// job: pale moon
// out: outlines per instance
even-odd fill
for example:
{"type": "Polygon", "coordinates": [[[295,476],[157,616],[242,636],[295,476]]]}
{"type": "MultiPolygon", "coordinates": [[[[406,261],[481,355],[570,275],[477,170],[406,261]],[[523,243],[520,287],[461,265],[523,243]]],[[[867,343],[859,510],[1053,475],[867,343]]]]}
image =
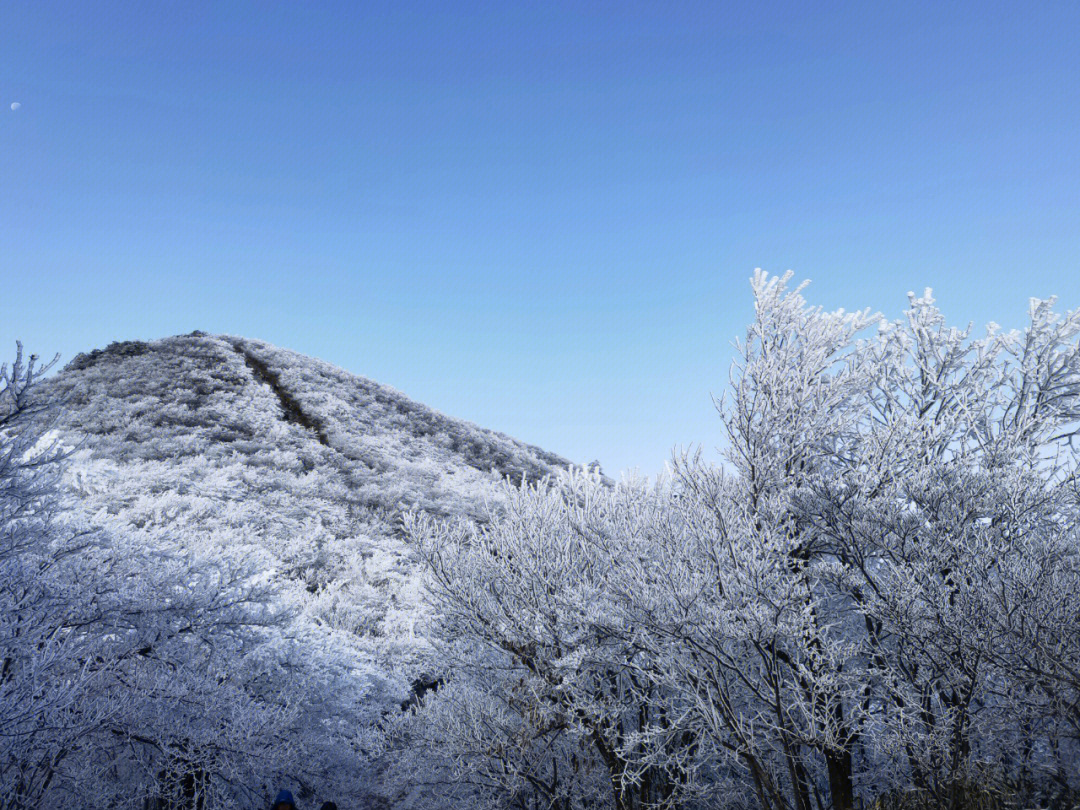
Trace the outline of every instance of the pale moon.
{"type": "Polygon", "coordinates": [[[21,106],[20,102],[15,102],[10,105],[11,110],[13,111],[17,111],[21,106]]]}

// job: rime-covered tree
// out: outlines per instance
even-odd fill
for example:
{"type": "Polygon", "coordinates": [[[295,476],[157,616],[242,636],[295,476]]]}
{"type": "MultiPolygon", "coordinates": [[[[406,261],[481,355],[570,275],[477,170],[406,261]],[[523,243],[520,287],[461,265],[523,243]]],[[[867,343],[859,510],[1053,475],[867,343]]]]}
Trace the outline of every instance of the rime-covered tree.
{"type": "MultiPolygon", "coordinates": [[[[915,807],[1074,802],[1077,798],[1080,574],[1076,431],[1080,418],[1080,313],[1056,315],[1052,301],[1032,301],[1028,328],[1007,334],[992,325],[984,336],[947,326],[929,294],[915,296],[901,321],[811,307],[789,280],[758,273],[753,280],[756,316],[741,344],[721,413],[728,462],[716,468],[693,456],[675,458],[669,481],[615,485],[585,474],[525,489],[482,525],[416,520],[409,530],[429,570],[437,609],[456,642],[447,670],[461,679],[492,655],[503,655],[506,670],[481,676],[490,684],[529,684],[521,714],[553,715],[593,746],[613,788],[598,806],[755,806],[767,810],[847,810],[877,800],[915,807]]],[[[467,767],[465,751],[486,758],[488,768],[518,778],[504,747],[521,738],[514,726],[488,725],[483,749],[467,719],[478,707],[460,705],[470,690],[458,689],[452,703],[433,696],[416,714],[441,719],[443,760],[467,767]]]]}
{"type": "Polygon", "coordinates": [[[647,762],[642,757],[645,728],[669,728],[666,712],[645,672],[651,661],[630,628],[618,622],[620,592],[612,576],[621,572],[626,541],[650,530],[663,504],[636,487],[610,488],[595,469],[516,489],[508,486],[505,498],[483,526],[467,521],[445,523],[417,513],[405,524],[431,574],[431,588],[441,620],[442,658],[452,684],[434,698],[421,720],[441,722],[458,746],[471,737],[466,749],[443,748],[442,754],[471,772],[480,771],[498,795],[531,795],[544,806],[572,808],[613,806],[622,810],[673,805],[686,785],[687,741],[675,733],[666,742],[679,755],[647,762]],[[453,682],[454,678],[479,682],[471,687],[453,682]],[[580,792],[566,792],[574,784],[580,792]]]}

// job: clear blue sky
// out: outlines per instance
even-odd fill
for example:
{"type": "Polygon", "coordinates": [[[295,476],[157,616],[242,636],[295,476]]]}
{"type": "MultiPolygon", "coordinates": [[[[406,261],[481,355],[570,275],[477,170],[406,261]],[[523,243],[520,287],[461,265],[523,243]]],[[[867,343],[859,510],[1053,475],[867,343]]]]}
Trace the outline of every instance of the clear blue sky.
{"type": "Polygon", "coordinates": [[[952,319],[1021,325],[1028,295],[1058,294],[1067,308],[1080,306],[1080,11],[1078,3],[594,3],[582,2],[100,3],[5,0],[0,6],[0,344],[71,356],[117,339],[152,338],[199,329],[256,337],[313,355],[396,387],[422,402],[585,462],[597,457],[610,474],[631,466],[655,473],[676,444],[720,442],[709,395],[724,390],[731,346],[752,312],[747,281],[755,266],[812,279],[809,297],[827,306],[870,307],[899,316],[908,290],[932,286],[952,319]]]}

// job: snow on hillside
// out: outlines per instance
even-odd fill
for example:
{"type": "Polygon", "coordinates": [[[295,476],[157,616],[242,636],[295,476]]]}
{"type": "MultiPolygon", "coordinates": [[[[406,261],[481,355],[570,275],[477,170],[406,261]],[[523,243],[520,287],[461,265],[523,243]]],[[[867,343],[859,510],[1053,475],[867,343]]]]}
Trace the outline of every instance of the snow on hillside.
{"type": "Polygon", "coordinates": [[[497,497],[502,480],[535,480],[569,463],[564,459],[500,434],[445,416],[388,388],[317,360],[258,341],[197,333],[147,342],[126,342],[76,357],[47,384],[67,402],[61,426],[67,442],[81,446],[69,477],[79,509],[96,525],[140,536],[150,545],[195,538],[208,547],[245,547],[265,556],[268,574],[283,585],[306,619],[351,646],[368,675],[369,708],[377,713],[405,698],[412,681],[423,674],[425,606],[414,563],[401,542],[398,523],[402,511],[415,506],[432,513],[479,515],[484,502],[497,497]]]}

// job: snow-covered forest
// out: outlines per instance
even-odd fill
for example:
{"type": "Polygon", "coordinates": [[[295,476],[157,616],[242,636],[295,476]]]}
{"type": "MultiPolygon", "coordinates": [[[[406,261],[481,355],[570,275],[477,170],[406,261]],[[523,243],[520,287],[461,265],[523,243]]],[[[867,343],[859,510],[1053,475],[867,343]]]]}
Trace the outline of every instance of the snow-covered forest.
{"type": "Polygon", "coordinates": [[[394,391],[255,341],[198,334],[80,355],[58,374],[20,350],[0,383],[0,808],[108,806],[164,810],[263,807],[281,786],[307,806],[331,797],[342,807],[594,810],[733,808],[776,810],[1074,807],[1080,798],[1080,311],[1059,315],[1053,301],[1032,300],[1023,332],[950,327],[927,291],[898,318],[814,308],[790,279],[757,272],[752,282],[755,310],[718,408],[724,463],[679,453],[661,480],[620,480],[413,404],[394,391]]]}

